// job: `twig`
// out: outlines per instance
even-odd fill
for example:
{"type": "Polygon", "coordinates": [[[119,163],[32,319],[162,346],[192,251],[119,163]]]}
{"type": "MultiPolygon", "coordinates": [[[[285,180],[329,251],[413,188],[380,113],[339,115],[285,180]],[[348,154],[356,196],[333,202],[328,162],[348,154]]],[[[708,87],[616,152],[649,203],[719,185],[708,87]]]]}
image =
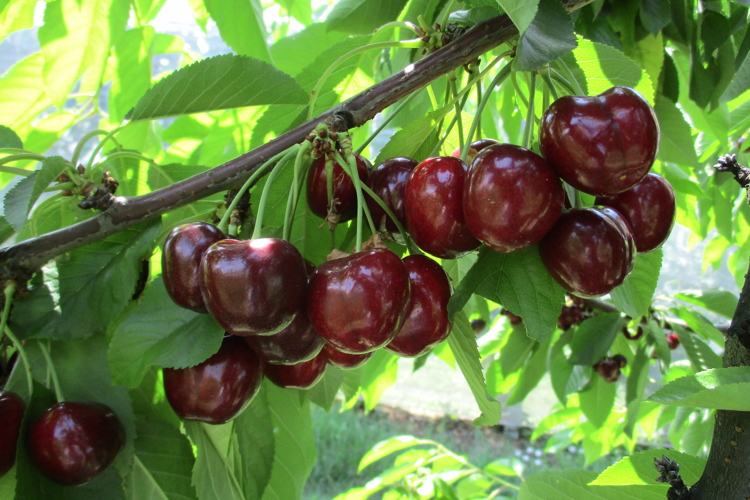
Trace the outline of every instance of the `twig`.
{"type": "Polygon", "coordinates": [[[655,466],[660,475],[656,480],[657,482],[666,483],[671,486],[667,493],[667,500],[690,500],[691,496],[690,491],[684,483],[679,473],[679,464],[662,454],[662,459],[654,458],[655,466]]]}

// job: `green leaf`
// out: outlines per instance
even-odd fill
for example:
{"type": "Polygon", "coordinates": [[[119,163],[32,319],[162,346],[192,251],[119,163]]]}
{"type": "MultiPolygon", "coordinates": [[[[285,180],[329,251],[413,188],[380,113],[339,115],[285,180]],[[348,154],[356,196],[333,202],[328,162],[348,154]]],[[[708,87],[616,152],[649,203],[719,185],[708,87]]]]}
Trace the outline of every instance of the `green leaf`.
{"type": "Polygon", "coordinates": [[[730,291],[713,291],[709,290],[705,291],[697,290],[695,291],[684,291],[674,295],[674,297],[694,305],[702,307],[710,311],[730,319],[732,318],[737,307],[738,301],[738,297],[730,291]]]}
{"type": "Polygon", "coordinates": [[[546,343],[538,348],[524,365],[518,380],[505,403],[508,406],[512,406],[523,401],[528,395],[539,383],[547,372],[548,362],[548,355],[550,348],[550,344],[546,343]]]}
{"type": "Polygon", "coordinates": [[[610,294],[615,305],[624,313],[634,318],[647,315],[657,284],[661,268],[663,253],[661,247],[650,252],[637,254],[634,269],[621,285],[614,289],[610,294]]]}
{"type": "Polygon", "coordinates": [[[513,22],[521,35],[524,34],[539,14],[539,11],[549,9],[548,4],[540,4],[540,0],[496,0],[513,22]]]}
{"type": "Polygon", "coordinates": [[[68,164],[62,157],[54,156],[45,158],[40,169],[20,181],[7,192],[3,201],[4,214],[6,219],[16,232],[20,232],[23,227],[32,208],[47,187],[56,180],[68,164]]]}
{"type": "Polygon", "coordinates": [[[595,371],[592,374],[590,383],[587,388],[579,393],[579,402],[581,410],[591,424],[598,428],[602,427],[608,419],[614,405],[616,393],[617,384],[608,382],[595,371]]]}
{"type": "Polygon", "coordinates": [[[270,104],[305,104],[308,98],[305,92],[294,79],[262,61],[248,57],[227,54],[201,60],[172,73],[159,82],[141,98],[126,118],[134,121],[240,107],[270,104]]]}
{"type": "Polygon", "coordinates": [[[232,422],[220,425],[210,425],[202,422],[186,421],[184,425],[186,431],[197,451],[195,462],[192,472],[192,482],[196,489],[198,496],[201,500],[245,500],[236,474],[228,457],[227,443],[230,439],[233,426],[232,422]]]}
{"type": "Polygon", "coordinates": [[[565,498],[580,500],[661,500],[665,498],[668,485],[653,484],[646,486],[592,486],[588,484],[597,478],[597,472],[572,469],[539,472],[530,476],[523,482],[519,493],[518,500],[545,500],[565,498]]]}
{"type": "Polygon", "coordinates": [[[23,149],[23,142],[13,129],[0,124],[0,148],[12,148],[23,149]]]}
{"type": "Polygon", "coordinates": [[[720,102],[724,103],[730,101],[739,97],[750,88],[750,54],[747,54],[741,63],[729,84],[720,97],[720,102]]]}
{"type": "Polygon", "coordinates": [[[307,391],[310,401],[328,412],[332,407],[336,397],[344,379],[345,374],[343,369],[330,365],[326,367],[323,378],[307,391]]]}
{"type": "MultiPolygon", "coordinates": [[[[327,31],[325,23],[316,23],[308,26],[303,30],[295,34],[282,38],[271,46],[270,51],[276,68],[293,76],[297,75],[304,67],[300,65],[300,61],[313,61],[330,47],[344,39],[345,35],[339,32],[327,31]]],[[[285,0],[296,5],[305,4],[309,5],[309,1],[304,3],[299,0],[285,0]]]]}
{"type": "Polygon", "coordinates": [[[672,14],[669,3],[662,0],[640,0],[639,16],[643,25],[651,34],[655,35],[670,23],[672,18],[672,14]]]}
{"type": "Polygon", "coordinates": [[[288,13],[304,25],[308,25],[312,24],[312,8],[310,0],[278,0],[288,13]]]}
{"type": "Polygon", "coordinates": [[[109,332],[111,339],[108,355],[113,371],[116,383],[130,387],[137,387],[147,369],[153,365],[161,367],[182,368],[199,364],[218,351],[225,331],[208,315],[193,312],[177,306],[168,295],[161,276],[157,276],[147,287],[142,296],[112,326],[109,332]]]}
{"type": "Polygon", "coordinates": [[[223,40],[239,55],[250,56],[268,63],[272,62],[266,42],[267,31],[263,18],[263,9],[259,0],[204,0],[205,7],[215,22],[223,40]]]}
{"type": "Polygon", "coordinates": [[[366,411],[371,411],[377,404],[385,391],[394,385],[397,378],[399,357],[384,349],[378,349],[364,366],[360,385],[366,411]]]}
{"type": "Polygon", "coordinates": [[[329,29],[355,34],[367,34],[384,24],[398,18],[408,0],[338,0],[326,20],[329,29]]]}
{"type": "Polygon", "coordinates": [[[366,453],[361,458],[358,466],[357,473],[361,473],[366,467],[394,453],[405,449],[424,444],[428,445],[432,443],[410,435],[400,435],[385,440],[378,443],[366,453]]]}
{"type": "Polygon", "coordinates": [[[678,335],[680,343],[685,350],[692,367],[695,372],[699,372],[714,368],[721,368],[723,364],[721,356],[715,353],[708,344],[699,338],[698,335],[692,334],[685,329],[678,325],[671,325],[678,335]]]}
{"type": "Polygon", "coordinates": [[[11,326],[21,338],[83,339],[104,332],[108,324],[120,314],[132,297],[141,274],[143,260],[150,256],[160,225],[159,220],[130,228],[99,241],[72,251],[59,257],[55,262],[48,265],[32,279],[28,296],[14,302],[11,326]]]}
{"type": "Polygon", "coordinates": [[[486,426],[497,425],[500,420],[502,407],[500,403],[488,394],[480,360],[475,336],[468,319],[463,312],[459,312],[455,315],[453,328],[448,338],[448,342],[460,369],[472,392],[481,412],[480,416],[473,420],[473,424],[479,426],[486,426]]]}
{"type": "Polygon", "coordinates": [[[135,106],[141,97],[150,89],[152,82],[152,57],[155,34],[152,26],[141,26],[127,31],[113,50],[116,57],[116,72],[109,95],[109,112],[111,121],[116,122],[122,121],[129,110],[135,106]]]}
{"type": "Polygon", "coordinates": [[[647,400],[669,405],[729,410],[736,411],[750,411],[750,399],[746,397],[750,388],[750,367],[733,367],[712,369],[693,375],[680,378],[670,382],[651,395],[647,400]]]}
{"type": "Polygon", "coordinates": [[[32,121],[36,119],[41,112],[53,105],[46,93],[42,78],[44,59],[41,52],[37,52],[17,63],[0,78],[0,114],[3,118],[3,123],[17,132],[22,138],[30,131],[32,121]]]}
{"type": "Polygon", "coordinates": [[[437,127],[438,122],[446,116],[449,110],[444,108],[429,113],[425,116],[412,121],[395,133],[381,150],[373,164],[379,165],[387,159],[396,156],[402,156],[414,158],[418,161],[424,159],[422,155],[417,154],[423,145],[428,144],[431,151],[434,145],[431,142],[433,130],[437,127]]]}
{"type": "Polygon", "coordinates": [[[571,346],[570,364],[592,366],[606,355],[622,326],[622,318],[619,312],[601,314],[585,319],[577,328],[571,346]]]}
{"type": "Polygon", "coordinates": [[[4,0],[0,2],[0,40],[4,40],[7,36],[16,31],[28,28],[34,27],[34,12],[37,4],[34,2],[15,2],[8,0],[4,0]]]}
{"type": "MultiPolygon", "coordinates": [[[[573,24],[570,15],[561,3],[555,0],[539,0],[539,8],[533,20],[521,37],[518,43],[516,55],[514,62],[514,69],[521,71],[533,71],[550,62],[561,57],[575,48],[577,43],[573,24]]],[[[533,6],[533,2],[527,2],[533,6]]]]}
{"type": "Polygon", "coordinates": [[[283,389],[266,382],[270,410],[274,427],[275,445],[275,453],[272,469],[271,479],[261,500],[296,500],[302,498],[303,490],[317,457],[317,453],[313,434],[309,402],[302,392],[295,390],[283,389]]]}
{"type": "Polygon", "coordinates": [[[238,481],[241,485],[245,499],[257,499],[261,498],[270,480],[276,450],[274,424],[269,404],[266,386],[262,385],[259,391],[254,397],[250,405],[238,416],[234,420],[234,447],[237,457],[235,464],[238,481]]]}
{"type": "Polygon", "coordinates": [[[680,464],[680,475],[687,486],[691,486],[697,482],[703,474],[706,464],[706,459],[694,456],[671,449],[660,448],[638,452],[624,458],[601,473],[590,485],[612,486],[633,485],[654,485],[654,459],[660,459],[664,455],[680,464]]]}
{"type": "Polygon", "coordinates": [[[479,259],[459,284],[449,302],[448,311],[451,316],[463,308],[474,293],[501,304],[513,313],[523,318],[527,336],[544,344],[549,339],[556,326],[558,317],[565,299],[565,291],[555,282],[542,263],[536,245],[524,250],[510,254],[500,254],[483,247],[479,252],[479,259]]]}
{"type": "Polygon", "coordinates": [[[661,161],[676,163],[681,165],[698,166],[699,162],[696,153],[691,128],[680,111],[672,101],[661,96],[657,96],[655,109],[659,123],[661,136],[658,157],[661,161]]]}
{"type": "Polygon", "coordinates": [[[139,418],[136,422],[137,436],[135,443],[135,456],[132,469],[125,481],[126,498],[137,500],[144,499],[185,500],[197,498],[195,490],[191,483],[191,473],[195,460],[190,444],[186,437],[171,425],[156,419],[139,418]]]}

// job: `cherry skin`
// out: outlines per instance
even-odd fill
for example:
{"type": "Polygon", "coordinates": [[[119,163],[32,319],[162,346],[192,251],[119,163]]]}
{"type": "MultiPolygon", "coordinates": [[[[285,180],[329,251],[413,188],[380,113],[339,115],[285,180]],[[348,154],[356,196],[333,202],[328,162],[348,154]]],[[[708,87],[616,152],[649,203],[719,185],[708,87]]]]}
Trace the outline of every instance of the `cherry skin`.
{"type": "MultiPolygon", "coordinates": [[[[309,207],[314,214],[324,219],[328,216],[329,210],[327,187],[327,180],[325,168],[325,157],[321,156],[313,161],[308,173],[306,192],[309,207]]],[[[354,219],[356,215],[357,199],[354,184],[339,163],[334,160],[333,171],[333,199],[337,202],[335,208],[340,217],[338,222],[344,222],[354,219]]],[[[369,161],[363,157],[355,154],[358,173],[360,180],[364,183],[367,179],[370,166],[369,161]]]]}
{"type": "Polygon", "coordinates": [[[405,265],[397,255],[385,248],[375,248],[323,263],[318,267],[310,280],[307,308],[307,312],[313,325],[323,339],[341,351],[356,354],[361,354],[373,351],[389,343],[398,332],[406,316],[410,294],[409,275],[405,265]]]}
{"type": "MultiPolygon", "coordinates": [[[[373,192],[378,196],[394,214],[402,225],[406,226],[406,217],[404,207],[404,198],[407,181],[418,162],[410,158],[402,157],[394,157],[386,160],[375,168],[370,174],[367,183],[373,192]]],[[[367,204],[374,222],[379,229],[385,222],[385,229],[390,232],[396,232],[397,228],[395,223],[371,197],[367,196],[367,204]]]]}
{"type": "Polygon", "coordinates": [[[258,391],[263,377],[263,364],[261,359],[246,343],[242,338],[234,336],[225,336],[218,352],[196,366],[181,369],[165,368],[163,372],[163,385],[168,402],[178,416],[185,420],[205,422],[211,424],[221,424],[229,421],[238,415],[251,401],[258,391]]]}
{"type": "Polygon", "coordinates": [[[242,241],[227,239],[215,243],[205,253],[200,266],[201,279],[200,284],[205,304],[216,321],[229,333],[242,336],[255,335],[271,335],[286,328],[304,306],[307,286],[305,263],[299,251],[288,241],[272,238],[259,238],[254,240],[242,241]]]}
{"type": "Polygon", "coordinates": [[[26,407],[24,402],[18,394],[10,391],[0,391],[0,429],[3,429],[0,433],[0,478],[4,475],[11,469],[15,462],[17,446],[22,421],[26,407]]]}
{"type": "Polygon", "coordinates": [[[411,293],[408,313],[403,325],[394,339],[383,348],[403,357],[415,357],[429,352],[433,347],[446,339],[451,331],[452,324],[448,318],[447,306],[451,295],[451,286],[447,275],[440,265],[433,260],[422,255],[411,255],[402,259],[409,273],[411,293]]]}
{"type": "Polygon", "coordinates": [[[601,377],[605,379],[606,381],[611,383],[615,382],[619,379],[621,364],[618,360],[610,358],[603,358],[595,364],[594,367],[601,377]]]}
{"type": "Polygon", "coordinates": [[[121,423],[111,408],[104,404],[93,402],[61,402],[46,410],[30,427],[27,434],[26,444],[30,458],[43,475],[56,482],[68,486],[79,485],[89,482],[109,467],[125,444],[125,431],[121,423]]]}
{"type": "Polygon", "coordinates": [[[457,258],[477,248],[480,243],[469,230],[464,218],[463,207],[463,195],[467,166],[458,158],[449,156],[425,159],[416,167],[407,183],[405,198],[405,208],[408,231],[417,245],[426,252],[443,259],[457,258]]]}
{"type": "Polygon", "coordinates": [[[545,112],[542,118],[539,140],[541,153],[562,179],[581,191],[594,195],[612,195],[633,187],[647,174],[655,159],[659,141],[659,126],[654,110],[638,92],[626,87],[614,87],[599,95],[590,97],[565,96],[555,101],[545,112]]]}
{"type": "Polygon", "coordinates": [[[605,205],[614,208],[624,216],[631,228],[637,251],[643,253],[656,249],[666,241],[674,224],[676,207],[674,191],[668,181],[658,174],[650,172],[635,186],[621,193],[611,196],[597,196],[595,203],[599,205],[605,205]]]}
{"type": "Polygon", "coordinates": [[[225,238],[224,234],[214,225],[203,222],[197,222],[180,225],[172,229],[165,241],[162,254],[162,275],[167,292],[175,303],[182,307],[201,313],[207,313],[199,285],[200,279],[199,267],[202,256],[211,245],[225,238]]]}
{"type": "Polygon", "coordinates": [[[573,209],[562,214],[556,224],[539,243],[539,252],[545,266],[555,280],[570,293],[582,297],[594,297],[608,293],[623,282],[633,268],[636,253],[634,241],[626,222],[620,213],[610,207],[573,209]]]}
{"type": "Polygon", "coordinates": [[[374,351],[362,354],[352,354],[343,352],[326,343],[323,348],[323,352],[329,364],[345,370],[354,369],[364,365],[373,355],[374,351]]]}
{"type": "MultiPolygon", "coordinates": [[[[470,166],[477,154],[482,150],[492,145],[501,144],[501,142],[497,140],[488,138],[484,138],[473,141],[469,146],[469,151],[467,155],[467,162],[470,166]]],[[[461,157],[461,151],[460,147],[456,147],[450,155],[454,157],[459,158],[461,157]]]]}
{"type": "Polygon", "coordinates": [[[667,343],[670,350],[675,350],[680,344],[680,342],[678,334],[674,333],[667,333],[666,336],[667,343]]]}
{"type": "Polygon", "coordinates": [[[289,326],[280,332],[269,336],[252,336],[244,337],[249,346],[255,350],[266,363],[290,365],[310,360],[320,352],[325,343],[315,330],[310,321],[305,311],[301,311],[289,326]]]}
{"type": "Polygon", "coordinates": [[[463,207],[466,223],[471,233],[492,250],[502,253],[511,253],[528,247],[539,241],[553,226],[563,211],[565,194],[559,177],[543,158],[528,149],[510,144],[501,144],[487,147],[477,154],[468,171],[463,194],[463,207]]]}
{"type": "Polygon", "coordinates": [[[283,388],[304,389],[312,387],[323,377],[328,361],[322,352],[310,360],[291,365],[265,364],[265,376],[276,385],[283,388]]]}

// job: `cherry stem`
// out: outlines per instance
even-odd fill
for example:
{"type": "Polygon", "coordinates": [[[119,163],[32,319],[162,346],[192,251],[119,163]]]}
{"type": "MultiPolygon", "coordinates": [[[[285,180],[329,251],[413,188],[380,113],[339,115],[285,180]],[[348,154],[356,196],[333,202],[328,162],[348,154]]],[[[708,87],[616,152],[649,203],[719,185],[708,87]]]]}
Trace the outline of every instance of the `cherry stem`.
{"type": "Polygon", "coordinates": [[[394,21],[385,24],[376,29],[374,32],[378,33],[386,29],[405,28],[410,30],[416,34],[419,35],[420,28],[414,24],[410,22],[406,21],[394,21]]]}
{"type": "Polygon", "coordinates": [[[312,144],[306,139],[301,145],[295,159],[292,189],[288,197],[282,236],[284,240],[289,240],[294,217],[301,190],[300,188],[301,180],[310,164],[309,159],[312,144]]]}
{"type": "MultiPolygon", "coordinates": [[[[456,123],[458,128],[459,146],[460,150],[464,150],[465,138],[463,131],[463,127],[462,112],[467,99],[463,99],[461,103],[456,99],[454,99],[455,106],[455,112],[458,119],[456,123]]],[[[455,98],[458,94],[456,83],[455,79],[449,77],[449,84],[453,97],[455,98]]],[[[465,96],[468,97],[468,92],[465,96]]],[[[470,141],[470,135],[469,137],[469,143],[470,141]]]]}
{"type": "MultiPolygon", "coordinates": [[[[469,143],[473,140],[479,140],[482,138],[481,125],[481,119],[477,122],[476,129],[476,137],[472,137],[471,132],[469,135],[469,143]]],[[[481,82],[480,80],[476,85],[476,95],[477,103],[483,102],[483,94],[481,82]]],[[[478,109],[474,116],[481,116],[481,113],[478,109]]],[[[472,123],[472,127],[474,126],[472,123]]]]}
{"type": "Polygon", "coordinates": [[[531,72],[531,79],[529,83],[529,98],[526,122],[525,127],[523,141],[523,148],[529,149],[530,144],[535,121],[534,110],[534,103],[536,88],[536,75],[531,72]]]}
{"type": "Polygon", "coordinates": [[[27,177],[34,172],[27,170],[15,167],[4,166],[0,166],[0,172],[27,177]]]}
{"type": "Polygon", "coordinates": [[[566,87],[573,94],[581,96],[586,95],[577,79],[570,69],[567,64],[560,60],[551,63],[556,67],[552,67],[553,71],[553,77],[566,87]],[[564,69],[567,76],[563,76],[562,71],[564,69]]]}
{"type": "Polygon", "coordinates": [[[411,254],[421,254],[422,252],[418,250],[411,239],[403,226],[397,217],[382,199],[365,184],[360,185],[364,192],[370,196],[385,212],[388,216],[395,224],[402,238],[409,250],[411,254]]]}
{"type": "Polygon", "coordinates": [[[441,28],[444,30],[448,22],[450,15],[451,14],[456,3],[456,0],[451,0],[450,4],[448,6],[445,10],[445,13],[442,20],[441,28]]]}
{"type": "Polygon", "coordinates": [[[45,342],[40,340],[38,344],[41,351],[46,361],[48,368],[48,373],[52,380],[52,382],[57,401],[60,402],[64,402],[65,400],[64,396],[59,383],[58,375],[51,357],[48,345],[45,345],[45,342]]]}
{"type": "Polygon", "coordinates": [[[106,136],[110,133],[101,129],[97,129],[86,134],[79,140],[74,150],[73,154],[71,158],[71,163],[75,166],[80,158],[82,151],[86,143],[92,138],[98,135],[102,135],[106,136]]]}
{"type": "MultiPolygon", "coordinates": [[[[469,137],[473,136],[475,130],[479,130],[480,126],[481,118],[482,113],[487,103],[495,88],[504,82],[504,80],[511,74],[511,64],[506,64],[491,81],[482,99],[478,103],[474,119],[469,132],[469,137]]],[[[468,157],[469,148],[468,146],[462,149],[461,154],[461,159],[465,164],[468,157]]],[[[477,137],[479,140],[481,137],[477,137]]]]}
{"type": "MultiPolygon", "coordinates": [[[[46,159],[45,156],[33,153],[16,153],[18,154],[13,154],[0,159],[0,166],[16,161],[31,160],[40,162],[46,159]]],[[[11,167],[2,167],[1,171],[17,175],[28,176],[32,174],[33,172],[23,169],[11,167]]]]}
{"type": "Polygon", "coordinates": [[[7,326],[13,298],[16,290],[16,283],[10,280],[5,288],[4,293],[5,302],[0,320],[0,333],[4,333],[11,341],[19,354],[26,368],[27,381],[30,398],[33,394],[33,380],[31,366],[23,345],[15,335],[10,330],[7,326]]]}
{"type": "Polygon", "coordinates": [[[53,184],[44,189],[44,192],[51,192],[65,190],[70,190],[76,187],[75,183],[71,182],[67,182],[63,183],[53,184]]]}
{"type": "Polygon", "coordinates": [[[151,165],[156,163],[154,160],[143,155],[132,151],[120,151],[113,153],[102,159],[102,160],[97,166],[101,165],[107,161],[116,159],[121,158],[130,158],[145,162],[151,165]]]}
{"type": "Polygon", "coordinates": [[[266,180],[259,202],[254,229],[252,235],[252,239],[261,238],[261,233],[263,220],[268,197],[270,192],[270,188],[276,178],[293,156],[296,156],[297,150],[300,146],[298,145],[294,145],[285,151],[283,158],[276,164],[266,180]]]}
{"type": "Polygon", "coordinates": [[[325,82],[339,65],[351,57],[371,49],[376,49],[396,47],[409,48],[417,48],[421,47],[423,43],[420,38],[404,41],[398,41],[378,42],[359,47],[348,52],[341,56],[328,67],[317,83],[315,87],[311,92],[310,100],[308,106],[307,120],[310,121],[313,117],[315,103],[320,92],[325,82]]]}
{"type": "MultiPolygon", "coordinates": [[[[553,99],[556,100],[560,98],[553,80],[550,75],[550,71],[542,71],[539,73],[546,85],[546,89],[550,92],[553,99]]],[[[543,108],[546,109],[546,106],[543,108]]]]}
{"type": "Polygon", "coordinates": [[[357,154],[361,154],[364,150],[388,125],[419,92],[416,92],[411,94],[400,103],[383,121],[377,128],[364,142],[355,152],[357,154]]]}
{"type": "Polygon", "coordinates": [[[362,250],[362,241],[363,213],[364,213],[373,234],[377,233],[377,230],[364,199],[362,185],[359,176],[355,158],[353,153],[349,150],[344,152],[348,154],[345,160],[337,150],[335,154],[336,161],[343,166],[346,173],[350,175],[356,191],[357,197],[357,228],[356,251],[359,252],[362,250]]]}
{"type": "Polygon", "coordinates": [[[247,190],[255,184],[259,178],[266,174],[267,169],[289,152],[286,150],[271,158],[260,167],[250,176],[237,193],[230,204],[228,206],[222,218],[217,226],[221,231],[226,232],[232,212],[235,209],[241,198],[247,190]]]}
{"type": "MultiPolygon", "coordinates": [[[[111,140],[114,142],[118,149],[123,149],[121,144],[115,139],[114,135],[126,127],[133,122],[129,122],[122,126],[116,128],[109,132],[105,135],[104,139],[97,144],[89,158],[86,168],[89,170],[92,168],[95,159],[97,155],[105,145],[107,141],[111,140]]],[[[84,137],[79,143],[79,147],[81,144],[81,142],[85,142],[87,139],[85,135],[84,137]]],[[[71,161],[74,167],[77,165],[77,156],[75,161],[71,161]]]]}

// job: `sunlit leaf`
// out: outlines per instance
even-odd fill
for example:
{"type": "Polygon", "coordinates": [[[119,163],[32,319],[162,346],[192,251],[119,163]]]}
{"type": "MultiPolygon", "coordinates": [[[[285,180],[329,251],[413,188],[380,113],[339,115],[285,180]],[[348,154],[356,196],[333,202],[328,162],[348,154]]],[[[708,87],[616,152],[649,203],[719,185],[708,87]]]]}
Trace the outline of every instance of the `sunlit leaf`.
{"type": "Polygon", "coordinates": [[[223,40],[233,49],[236,54],[249,56],[266,62],[272,63],[266,42],[267,32],[263,17],[263,9],[259,0],[204,0],[205,6],[218,28],[223,40]]]}
{"type": "Polygon", "coordinates": [[[691,407],[720,409],[736,411],[750,411],[750,401],[746,396],[750,388],[750,367],[733,367],[707,370],[694,375],[683,377],[673,381],[662,387],[649,397],[648,400],[670,405],[691,407]]]}

